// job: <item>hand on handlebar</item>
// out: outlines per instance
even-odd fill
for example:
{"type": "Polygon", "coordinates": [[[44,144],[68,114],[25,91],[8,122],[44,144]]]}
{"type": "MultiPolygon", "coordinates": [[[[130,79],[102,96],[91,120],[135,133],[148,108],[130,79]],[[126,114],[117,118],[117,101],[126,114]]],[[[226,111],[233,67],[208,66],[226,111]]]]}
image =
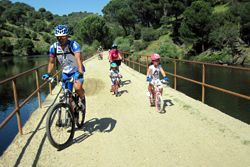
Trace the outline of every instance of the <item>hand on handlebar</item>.
{"type": "Polygon", "coordinates": [[[150,77],[148,76],[146,80],[149,82],[153,81],[152,80],[152,77],[150,77]]]}
{"type": "Polygon", "coordinates": [[[45,80],[49,79],[50,75],[51,74],[46,73],[42,75],[42,79],[45,80]]]}
{"type": "Polygon", "coordinates": [[[79,72],[76,72],[74,75],[74,79],[77,80],[78,79],[82,79],[83,78],[83,74],[79,72]]]}
{"type": "Polygon", "coordinates": [[[163,80],[165,81],[169,81],[169,78],[168,77],[164,77],[163,80]]]}

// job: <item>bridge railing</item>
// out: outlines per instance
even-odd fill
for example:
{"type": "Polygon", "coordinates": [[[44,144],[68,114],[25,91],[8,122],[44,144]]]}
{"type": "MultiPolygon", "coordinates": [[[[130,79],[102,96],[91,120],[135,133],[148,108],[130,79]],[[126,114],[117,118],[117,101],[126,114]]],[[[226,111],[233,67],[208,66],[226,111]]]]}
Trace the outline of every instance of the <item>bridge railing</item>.
{"type": "MultiPolygon", "coordinates": [[[[37,94],[38,102],[40,108],[42,107],[41,96],[40,90],[47,84],[49,83],[49,86],[50,94],[52,94],[52,86],[50,82],[46,81],[42,84],[40,86],[39,80],[40,76],[39,75],[39,69],[46,67],[47,67],[48,64],[44,64],[40,66],[26,71],[14,76],[9,78],[2,81],[0,81],[0,85],[2,85],[11,82],[12,86],[13,97],[14,97],[15,108],[0,124],[0,129],[4,127],[13,117],[15,114],[17,117],[17,121],[19,133],[22,135],[23,134],[22,130],[21,115],[20,110],[31,98],[37,94]],[[35,72],[36,84],[36,90],[31,93],[25,100],[20,103],[19,102],[18,93],[17,91],[16,80],[21,77],[25,75],[30,75],[34,74],[35,72]]],[[[59,82],[59,73],[62,71],[60,70],[54,74],[53,77],[56,77],[57,83],[59,82]]]]}
{"type": "MultiPolygon", "coordinates": [[[[202,89],[201,101],[204,103],[205,103],[205,87],[213,89],[217,91],[225,93],[238,97],[248,100],[250,100],[250,96],[238,93],[233,91],[218,87],[217,86],[206,83],[206,67],[209,66],[213,66],[221,68],[226,68],[244,71],[250,72],[250,68],[233,66],[227,66],[216,64],[201,62],[185,60],[174,59],[172,58],[166,58],[169,60],[173,62],[174,64],[174,73],[173,73],[166,71],[164,72],[167,74],[174,77],[174,89],[177,89],[177,79],[185,80],[186,81],[196,84],[201,85],[202,89]],[[177,74],[177,65],[176,67],[177,62],[181,62],[193,64],[197,64],[202,66],[202,81],[193,80],[193,79],[182,76],[177,74]]],[[[125,64],[126,64],[134,69],[135,69],[135,65],[139,65],[138,70],[140,72],[142,72],[142,67],[147,69],[147,68],[149,64],[149,56],[145,56],[146,58],[146,60],[142,63],[131,59],[130,55],[132,54],[128,52],[121,52],[124,56],[125,57],[124,60],[125,64]]]]}

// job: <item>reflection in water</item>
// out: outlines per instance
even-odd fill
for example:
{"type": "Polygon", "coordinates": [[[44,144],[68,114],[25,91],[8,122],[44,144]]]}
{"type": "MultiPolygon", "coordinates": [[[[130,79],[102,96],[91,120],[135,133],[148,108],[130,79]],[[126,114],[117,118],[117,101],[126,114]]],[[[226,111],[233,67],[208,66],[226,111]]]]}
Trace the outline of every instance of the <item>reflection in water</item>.
{"type": "MultiPolygon", "coordinates": [[[[39,66],[43,64],[46,64],[48,60],[47,55],[42,57],[30,58],[22,59],[24,58],[5,59],[0,62],[0,80],[3,80],[17,74],[39,66]]],[[[12,89],[12,83],[8,82],[0,86],[0,123],[13,111],[15,107],[12,89]]],[[[32,74],[31,73],[21,77],[16,80],[18,97],[20,103],[30,95],[36,88],[35,74],[36,73],[32,74]]],[[[0,129],[0,136],[1,140],[0,149],[0,156],[8,146],[15,136],[18,131],[17,124],[16,116],[14,116],[7,124],[3,129],[0,129]]],[[[27,120],[32,113],[38,107],[37,96],[34,96],[21,110],[21,120],[23,126],[27,120]]],[[[48,89],[46,86],[41,92],[41,97],[43,101],[48,93],[48,89]]],[[[46,67],[39,70],[39,76],[46,72],[46,67]]],[[[41,84],[42,82],[40,79],[39,81],[41,84]]]]}

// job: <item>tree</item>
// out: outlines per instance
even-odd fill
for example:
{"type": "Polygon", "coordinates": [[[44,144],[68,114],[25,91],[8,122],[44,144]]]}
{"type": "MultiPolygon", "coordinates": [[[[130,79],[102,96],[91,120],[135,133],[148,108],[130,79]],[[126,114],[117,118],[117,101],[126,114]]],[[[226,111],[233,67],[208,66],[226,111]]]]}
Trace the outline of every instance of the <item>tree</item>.
{"type": "Polygon", "coordinates": [[[51,39],[51,38],[48,34],[44,33],[43,36],[43,38],[46,43],[50,43],[51,39]]]}
{"type": "Polygon", "coordinates": [[[103,8],[104,18],[112,22],[118,22],[122,27],[125,33],[125,35],[127,35],[129,34],[129,30],[130,28],[135,29],[136,17],[134,13],[132,12],[127,0],[112,0],[103,8]]]}
{"type": "Polygon", "coordinates": [[[239,16],[240,18],[241,30],[240,28],[241,37],[249,46],[250,44],[250,2],[248,2],[246,3],[236,4],[235,7],[232,8],[232,12],[237,12],[236,16],[239,16]]]}
{"type": "Polygon", "coordinates": [[[44,8],[39,8],[38,12],[43,13],[47,12],[46,11],[46,9],[44,8]]]}
{"type": "Polygon", "coordinates": [[[27,31],[22,27],[18,28],[15,28],[14,30],[14,34],[15,34],[17,38],[29,38],[30,37],[27,31]]]}
{"type": "Polygon", "coordinates": [[[235,47],[237,42],[238,42],[239,36],[239,29],[237,24],[233,24],[233,23],[228,22],[223,25],[219,27],[213,31],[209,34],[209,39],[212,44],[213,42],[214,47],[220,50],[225,47],[227,47],[231,49],[232,51],[235,47]]]}
{"type": "Polygon", "coordinates": [[[149,28],[143,28],[141,31],[141,38],[145,41],[149,42],[150,41],[157,40],[155,39],[159,38],[159,35],[157,31],[158,30],[156,30],[151,27],[149,28]]]}
{"type": "Polygon", "coordinates": [[[44,21],[40,20],[36,20],[36,21],[33,25],[33,29],[38,32],[46,31],[47,29],[47,25],[44,21]]]}
{"type": "Polygon", "coordinates": [[[30,55],[34,54],[34,45],[30,39],[22,38],[20,39],[18,39],[14,47],[16,51],[15,54],[18,55],[26,55],[30,56],[30,55]]]}
{"type": "Polygon", "coordinates": [[[81,41],[84,43],[91,44],[96,40],[100,42],[104,45],[105,45],[105,40],[106,42],[108,35],[109,37],[109,31],[108,27],[107,27],[104,19],[100,16],[94,14],[88,16],[79,22],[78,27],[75,31],[76,35],[80,41],[81,41]]]}
{"type": "Polygon", "coordinates": [[[209,41],[213,48],[217,50],[221,50],[226,47],[230,49],[233,52],[238,44],[239,39],[240,35],[240,27],[238,26],[239,22],[238,18],[237,18],[230,13],[232,12],[226,12],[224,13],[214,13],[212,17],[211,24],[212,25],[213,25],[212,29],[209,35],[209,41]]]}
{"type": "Polygon", "coordinates": [[[31,38],[34,40],[37,40],[37,33],[36,32],[32,32],[31,34],[31,38]]]}
{"type": "Polygon", "coordinates": [[[47,11],[44,13],[43,14],[44,18],[49,21],[53,20],[53,14],[51,12],[47,11]]]}
{"type": "Polygon", "coordinates": [[[12,46],[10,41],[7,39],[0,39],[0,48],[1,54],[10,54],[12,52],[13,46],[12,46]]]}
{"type": "Polygon", "coordinates": [[[210,21],[211,23],[212,8],[209,3],[207,3],[203,1],[194,1],[191,6],[186,9],[183,15],[184,18],[181,24],[180,31],[181,38],[187,43],[191,43],[195,48],[196,46],[196,52],[198,53],[202,52],[207,48],[205,48],[208,43],[208,34],[209,34],[211,30],[211,26],[210,21]]]}
{"type": "Polygon", "coordinates": [[[164,12],[162,4],[161,3],[160,4],[161,0],[135,0],[137,1],[131,0],[127,0],[130,7],[132,11],[132,13],[136,15],[139,23],[145,26],[150,27],[158,28],[160,26],[160,22],[162,15],[163,17],[164,12]]]}
{"type": "Polygon", "coordinates": [[[10,23],[18,25],[24,25],[25,23],[26,17],[26,13],[32,11],[34,11],[34,8],[30,7],[30,6],[23,3],[17,2],[16,2],[7,9],[4,11],[2,15],[3,19],[8,20],[10,23]]]}

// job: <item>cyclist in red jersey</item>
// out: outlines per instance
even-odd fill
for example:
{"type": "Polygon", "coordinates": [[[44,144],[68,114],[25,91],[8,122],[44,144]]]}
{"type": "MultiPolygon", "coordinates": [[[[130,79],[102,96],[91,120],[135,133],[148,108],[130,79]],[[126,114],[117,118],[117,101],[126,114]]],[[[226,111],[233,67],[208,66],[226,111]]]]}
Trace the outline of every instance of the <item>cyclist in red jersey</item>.
{"type": "Polygon", "coordinates": [[[116,63],[118,67],[120,66],[122,61],[122,57],[118,49],[118,45],[117,44],[113,44],[112,47],[112,48],[109,52],[109,62],[112,63],[116,63]]]}

